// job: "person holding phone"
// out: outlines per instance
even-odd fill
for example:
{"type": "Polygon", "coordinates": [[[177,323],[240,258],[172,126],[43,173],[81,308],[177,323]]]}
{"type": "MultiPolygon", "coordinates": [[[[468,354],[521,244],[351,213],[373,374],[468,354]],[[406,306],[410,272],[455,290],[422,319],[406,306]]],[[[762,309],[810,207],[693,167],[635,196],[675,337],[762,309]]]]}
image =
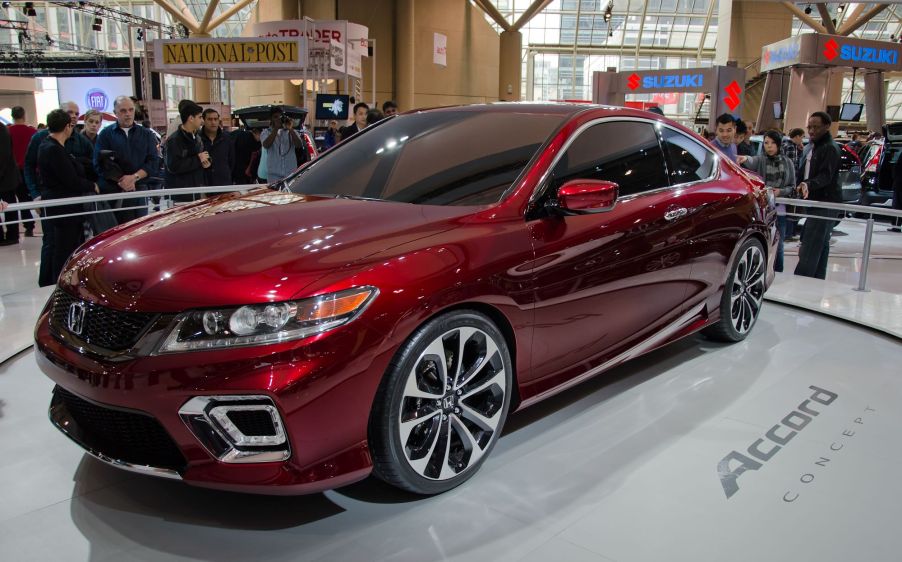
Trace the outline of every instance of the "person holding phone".
{"type": "MultiPolygon", "coordinates": [[[[210,167],[212,163],[209,153],[204,150],[202,143],[197,134],[203,124],[203,108],[191,100],[184,100],[179,105],[179,113],[182,124],[165,141],[166,188],[205,187],[205,170],[210,167]]],[[[175,201],[187,201],[194,200],[193,195],[174,196],[175,201]]]]}

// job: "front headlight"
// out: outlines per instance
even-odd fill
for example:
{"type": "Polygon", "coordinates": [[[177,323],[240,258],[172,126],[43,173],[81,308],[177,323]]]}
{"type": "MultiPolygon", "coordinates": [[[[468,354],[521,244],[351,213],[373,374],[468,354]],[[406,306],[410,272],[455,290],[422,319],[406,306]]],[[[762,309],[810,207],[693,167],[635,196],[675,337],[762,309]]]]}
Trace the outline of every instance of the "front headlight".
{"type": "Polygon", "coordinates": [[[180,314],[175,320],[175,324],[155,354],[276,343],[300,339],[326,331],[351,321],[361,313],[378,294],[376,287],[361,287],[296,301],[241,306],[236,308],[190,311],[180,314]]]}

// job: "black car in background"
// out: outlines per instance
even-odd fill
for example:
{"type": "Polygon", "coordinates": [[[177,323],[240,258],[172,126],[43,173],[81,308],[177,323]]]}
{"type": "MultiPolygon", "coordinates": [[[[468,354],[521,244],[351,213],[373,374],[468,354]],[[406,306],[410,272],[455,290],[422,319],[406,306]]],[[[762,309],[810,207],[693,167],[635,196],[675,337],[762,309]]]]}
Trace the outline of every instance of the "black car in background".
{"type": "Polygon", "coordinates": [[[893,167],[902,153],[902,123],[894,123],[883,126],[884,139],[882,143],[878,142],[869,145],[862,159],[864,167],[861,179],[861,197],[859,203],[863,205],[883,205],[893,197],[893,167]]]}

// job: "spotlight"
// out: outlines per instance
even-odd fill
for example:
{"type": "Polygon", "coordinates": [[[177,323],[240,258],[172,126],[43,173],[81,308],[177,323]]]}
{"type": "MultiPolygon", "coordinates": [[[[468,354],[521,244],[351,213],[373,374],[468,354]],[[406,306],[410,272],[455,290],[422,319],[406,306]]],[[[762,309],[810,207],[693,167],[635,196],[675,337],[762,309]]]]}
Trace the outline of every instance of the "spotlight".
{"type": "Polygon", "coordinates": [[[34,6],[34,2],[25,2],[24,8],[23,10],[26,16],[30,17],[34,17],[37,15],[34,6]]]}
{"type": "Polygon", "coordinates": [[[810,5],[811,4],[808,4],[805,9],[804,11],[806,15],[810,15],[812,13],[812,9],[810,5]]]}
{"type": "Polygon", "coordinates": [[[10,7],[11,3],[7,1],[3,1],[5,2],[0,3],[0,6],[2,6],[2,8],[6,9],[10,7]]]}
{"type": "Polygon", "coordinates": [[[48,45],[52,46],[54,43],[54,41],[48,32],[46,35],[45,33],[45,40],[48,45]]]}
{"type": "Polygon", "coordinates": [[[92,25],[92,29],[93,31],[98,32],[102,31],[102,22],[101,18],[97,17],[95,17],[92,25]]]}
{"type": "Polygon", "coordinates": [[[139,28],[137,31],[137,40],[139,41],[143,41],[144,37],[144,30],[143,28],[139,28]]]}
{"type": "Polygon", "coordinates": [[[843,12],[845,8],[844,4],[839,4],[838,8],[838,12],[841,13],[843,12]]]}

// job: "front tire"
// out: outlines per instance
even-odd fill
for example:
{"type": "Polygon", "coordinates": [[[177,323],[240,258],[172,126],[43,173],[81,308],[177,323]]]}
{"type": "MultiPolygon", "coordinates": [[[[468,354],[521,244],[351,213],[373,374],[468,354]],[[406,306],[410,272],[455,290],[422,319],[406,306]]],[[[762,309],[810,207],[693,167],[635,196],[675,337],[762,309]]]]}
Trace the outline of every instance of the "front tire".
{"type": "Polygon", "coordinates": [[[763,247],[759,241],[753,238],[745,241],[737,255],[724,288],[720,306],[720,321],[703,330],[703,334],[713,340],[728,342],[738,342],[746,338],[756,322],[762,305],[765,290],[766,260],[763,247]]]}
{"type": "Polygon", "coordinates": [[[369,438],[376,476],[389,484],[414,493],[428,495],[445,492],[468,480],[483,463],[498,440],[508,411],[512,389],[512,369],[508,348],[502,335],[489,318],[475,311],[461,310],[438,316],[420,327],[401,348],[390,365],[377,393],[370,421],[369,438]]]}

